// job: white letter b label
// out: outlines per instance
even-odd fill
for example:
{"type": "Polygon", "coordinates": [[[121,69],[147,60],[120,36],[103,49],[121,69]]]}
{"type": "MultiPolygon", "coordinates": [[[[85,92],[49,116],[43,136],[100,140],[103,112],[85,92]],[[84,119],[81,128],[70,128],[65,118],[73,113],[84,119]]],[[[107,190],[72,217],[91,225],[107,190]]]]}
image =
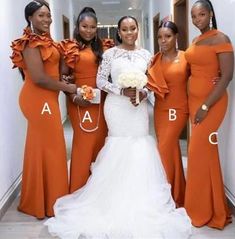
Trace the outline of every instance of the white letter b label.
{"type": "Polygon", "coordinates": [[[176,114],[176,110],[174,109],[169,109],[169,121],[175,121],[177,117],[176,114]]]}

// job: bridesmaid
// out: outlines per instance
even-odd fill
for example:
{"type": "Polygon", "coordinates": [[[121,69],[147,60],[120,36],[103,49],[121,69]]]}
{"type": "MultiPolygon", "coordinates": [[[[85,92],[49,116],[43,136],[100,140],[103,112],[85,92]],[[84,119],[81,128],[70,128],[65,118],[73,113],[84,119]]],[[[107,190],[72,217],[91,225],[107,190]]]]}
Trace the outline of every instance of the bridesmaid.
{"type": "MultiPolygon", "coordinates": [[[[81,95],[71,94],[68,97],[68,110],[69,116],[74,132],[73,137],[71,161],[70,176],[70,194],[85,185],[90,174],[90,168],[91,164],[96,158],[97,154],[104,144],[104,141],[107,134],[107,127],[104,119],[103,108],[105,93],[102,92],[100,104],[91,104],[88,100],[84,100],[81,95]]],[[[66,66],[62,67],[65,74],[73,73],[75,84],[79,87],[86,85],[96,88],[96,80],[97,70],[102,57],[103,49],[102,42],[97,35],[97,18],[94,9],[87,7],[85,7],[78,16],[76,27],[74,33],[74,40],[65,40],[60,43],[60,48],[65,60],[66,66]]]]}
{"type": "Polygon", "coordinates": [[[183,170],[179,140],[180,135],[187,122],[188,116],[187,92],[186,88],[188,76],[188,70],[187,63],[185,59],[184,52],[177,49],[177,41],[178,29],[175,23],[169,21],[161,23],[158,33],[158,43],[161,51],[154,56],[151,67],[148,72],[149,79],[148,84],[148,88],[154,92],[156,100],[154,107],[154,120],[155,130],[158,142],[158,147],[162,161],[164,167],[167,175],[168,181],[171,185],[172,195],[178,207],[182,207],[184,203],[185,183],[185,179],[183,170]]]}
{"type": "Polygon", "coordinates": [[[191,74],[189,82],[189,105],[190,117],[192,124],[192,128],[188,156],[188,163],[187,180],[185,200],[185,207],[192,220],[193,225],[199,227],[206,225],[214,228],[223,229],[225,225],[231,222],[231,218],[226,200],[223,181],[221,172],[216,135],[222,121],[226,112],[228,100],[226,89],[233,76],[234,58],[232,46],[228,37],[217,29],[215,14],[211,2],[206,0],[200,0],[195,2],[191,10],[191,14],[193,23],[200,31],[202,34],[195,38],[192,44],[186,52],[186,59],[190,64],[191,70],[191,74]],[[211,79],[219,76],[217,84],[212,84],[211,79]]]}
{"type": "Polygon", "coordinates": [[[46,1],[36,0],[29,3],[25,8],[25,17],[28,24],[22,37],[16,40],[12,44],[13,53],[11,58],[14,64],[14,67],[18,67],[24,77],[24,83],[20,94],[19,103],[22,111],[28,122],[27,135],[25,148],[21,195],[20,202],[18,209],[23,212],[41,219],[47,216],[50,217],[54,215],[53,208],[56,199],[68,193],[68,181],[65,143],[61,118],[59,109],[58,96],[60,90],[70,93],[76,92],[76,85],[72,84],[67,84],[59,80],[59,69],[60,55],[57,49],[57,46],[50,36],[49,28],[52,21],[51,16],[50,9],[46,1]]]}

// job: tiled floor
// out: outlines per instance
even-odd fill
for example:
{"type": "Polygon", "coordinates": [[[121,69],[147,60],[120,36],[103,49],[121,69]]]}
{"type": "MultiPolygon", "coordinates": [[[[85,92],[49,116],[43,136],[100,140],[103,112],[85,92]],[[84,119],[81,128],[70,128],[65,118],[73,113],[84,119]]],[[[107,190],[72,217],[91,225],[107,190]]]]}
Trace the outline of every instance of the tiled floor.
{"type": "MultiPolygon", "coordinates": [[[[8,210],[0,222],[0,239],[46,239],[53,238],[48,234],[47,229],[43,224],[46,220],[38,220],[33,217],[21,213],[17,211],[17,207],[19,199],[18,197],[8,210]]],[[[220,231],[215,229],[211,229],[207,227],[199,228],[193,228],[193,233],[191,239],[235,239],[235,222],[227,226],[224,230],[220,231]]],[[[65,136],[67,144],[68,156],[69,157],[71,150],[72,131],[69,122],[66,122],[64,126],[65,126],[65,136]]],[[[183,156],[186,156],[186,151],[187,145],[185,141],[181,141],[182,153],[183,156]]],[[[150,130],[151,134],[154,134],[152,123],[152,116],[150,118],[150,130]]],[[[186,157],[183,157],[184,164],[186,168],[186,157]]],[[[152,115],[151,107],[150,108],[150,115],[152,115]]],[[[169,239],[176,239],[174,238],[166,238],[169,239]]],[[[142,239],[147,239],[146,237],[142,239]]]]}

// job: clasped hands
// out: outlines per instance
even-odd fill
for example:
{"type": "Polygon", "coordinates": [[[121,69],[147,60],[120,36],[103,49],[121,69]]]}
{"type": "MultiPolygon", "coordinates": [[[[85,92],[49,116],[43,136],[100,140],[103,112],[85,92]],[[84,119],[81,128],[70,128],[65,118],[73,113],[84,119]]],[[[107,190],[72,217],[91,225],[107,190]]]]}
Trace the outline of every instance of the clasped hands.
{"type": "MultiPolygon", "coordinates": [[[[137,106],[140,104],[135,101],[137,101],[136,92],[136,88],[133,88],[129,87],[127,88],[122,88],[121,93],[123,95],[130,98],[130,102],[135,106],[137,106]]],[[[146,91],[142,90],[138,90],[139,96],[139,102],[140,102],[145,98],[146,98],[147,95],[146,91]]]]}
{"type": "Polygon", "coordinates": [[[92,103],[89,101],[84,99],[81,94],[77,94],[77,87],[74,83],[74,76],[72,75],[64,75],[63,73],[61,80],[67,84],[70,84],[71,86],[75,86],[75,91],[72,92],[74,93],[69,94],[69,96],[72,102],[76,105],[84,107],[88,106],[92,103]]]}

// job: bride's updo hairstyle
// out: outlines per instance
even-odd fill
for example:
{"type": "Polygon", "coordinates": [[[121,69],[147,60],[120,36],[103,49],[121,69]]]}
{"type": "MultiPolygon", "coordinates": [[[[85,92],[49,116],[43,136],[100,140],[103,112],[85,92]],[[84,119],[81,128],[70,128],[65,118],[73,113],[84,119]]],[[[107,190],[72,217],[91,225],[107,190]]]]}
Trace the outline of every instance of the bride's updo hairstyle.
{"type": "Polygon", "coordinates": [[[126,19],[130,18],[135,21],[137,27],[138,29],[138,23],[136,18],[132,16],[123,16],[118,22],[118,30],[116,34],[116,38],[119,43],[123,43],[122,42],[121,36],[120,38],[118,31],[119,32],[122,21],[126,19]]]}

